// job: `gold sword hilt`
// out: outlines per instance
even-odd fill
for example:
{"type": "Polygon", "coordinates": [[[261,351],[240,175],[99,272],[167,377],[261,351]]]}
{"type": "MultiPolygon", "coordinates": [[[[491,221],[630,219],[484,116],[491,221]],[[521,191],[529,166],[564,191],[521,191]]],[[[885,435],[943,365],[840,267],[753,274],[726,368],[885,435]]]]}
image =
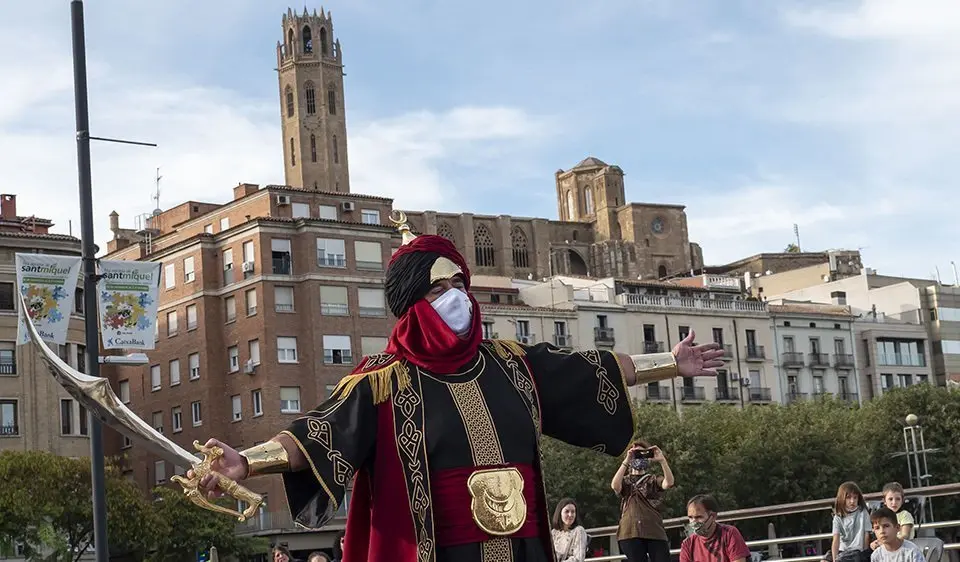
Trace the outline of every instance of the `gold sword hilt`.
{"type": "Polygon", "coordinates": [[[237,517],[239,522],[243,522],[257,513],[263,502],[263,497],[251,491],[237,482],[213,470],[212,463],[223,455],[223,449],[217,446],[207,447],[194,440],[193,445],[196,450],[204,456],[203,460],[193,465],[191,478],[175,475],[170,479],[181,485],[185,494],[191,502],[204,509],[237,517]],[[204,492],[200,488],[200,481],[209,474],[213,474],[217,479],[217,487],[225,494],[248,505],[243,512],[218,505],[208,500],[204,492]]]}

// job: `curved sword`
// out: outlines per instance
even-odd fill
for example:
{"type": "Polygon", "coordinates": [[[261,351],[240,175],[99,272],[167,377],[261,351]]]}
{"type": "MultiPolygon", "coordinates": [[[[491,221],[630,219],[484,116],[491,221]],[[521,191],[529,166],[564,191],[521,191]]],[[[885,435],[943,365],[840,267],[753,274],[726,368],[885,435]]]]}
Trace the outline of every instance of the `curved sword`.
{"type": "Polygon", "coordinates": [[[68,393],[103,423],[124,435],[153,454],[180,467],[194,471],[192,479],[174,475],[171,480],[181,485],[185,493],[194,504],[209,510],[236,516],[241,523],[256,513],[263,502],[262,497],[228,478],[213,471],[210,464],[224,453],[220,447],[205,447],[195,440],[193,446],[203,457],[191,453],[166,437],[130,410],[115,393],[106,378],[87,375],[75,370],[48,347],[34,325],[21,291],[17,290],[20,306],[20,312],[34,348],[52,376],[61,384],[68,393]],[[224,493],[247,504],[247,508],[240,512],[209,502],[198,486],[202,478],[212,472],[218,479],[218,486],[224,493]]]}

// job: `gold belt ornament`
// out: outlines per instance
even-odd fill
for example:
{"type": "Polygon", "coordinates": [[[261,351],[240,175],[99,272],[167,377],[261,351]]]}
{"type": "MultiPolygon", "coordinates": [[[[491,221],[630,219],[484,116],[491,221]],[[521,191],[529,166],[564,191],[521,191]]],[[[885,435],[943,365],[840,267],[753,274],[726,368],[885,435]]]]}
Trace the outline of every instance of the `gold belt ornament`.
{"type": "Polygon", "coordinates": [[[524,480],[518,469],[507,468],[478,470],[471,474],[466,482],[471,496],[471,511],[473,519],[480,529],[494,536],[506,536],[514,534],[524,525],[527,515],[527,505],[523,492],[524,480]]]}

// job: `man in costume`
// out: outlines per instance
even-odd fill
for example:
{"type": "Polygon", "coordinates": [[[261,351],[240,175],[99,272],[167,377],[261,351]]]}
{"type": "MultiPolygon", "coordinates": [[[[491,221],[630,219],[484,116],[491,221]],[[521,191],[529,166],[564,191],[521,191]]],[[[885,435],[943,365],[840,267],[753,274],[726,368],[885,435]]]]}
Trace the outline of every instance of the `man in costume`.
{"type": "MultiPolygon", "coordinates": [[[[717,344],[693,345],[693,332],[670,353],[630,356],[597,350],[568,352],[546,343],[529,346],[505,340],[483,340],[479,305],[470,293],[470,273],[464,259],[448,239],[430,235],[415,236],[402,224],[403,244],[392,257],[386,273],[385,292],[389,307],[398,320],[383,353],[363,358],[354,372],[340,381],[330,399],[294,422],[272,440],[239,453],[215,439],[208,442],[225,450],[214,469],[238,481],[261,474],[282,473],[289,507],[298,524],[317,529],[333,517],[353,481],[344,552],[344,562],[546,562],[554,560],[542,474],[540,444],[543,435],[614,456],[622,455],[637,430],[627,387],[682,376],[715,375],[722,353],[717,344]]],[[[200,483],[213,495],[217,494],[212,476],[200,483]]]]}

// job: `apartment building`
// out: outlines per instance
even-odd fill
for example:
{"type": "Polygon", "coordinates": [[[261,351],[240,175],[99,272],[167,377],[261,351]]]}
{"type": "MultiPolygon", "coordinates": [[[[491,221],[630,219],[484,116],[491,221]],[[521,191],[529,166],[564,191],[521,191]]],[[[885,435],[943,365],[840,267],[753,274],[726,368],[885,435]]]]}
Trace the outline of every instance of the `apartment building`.
{"type": "MultiPolygon", "coordinates": [[[[16,451],[39,450],[72,457],[89,457],[89,415],[48,372],[31,345],[17,347],[18,305],[16,287],[15,253],[42,253],[69,256],[80,256],[80,241],[74,237],[50,233],[52,221],[31,215],[23,216],[17,213],[16,195],[4,194],[0,196],[0,451],[9,450],[16,451]]],[[[85,370],[85,345],[82,288],[78,287],[69,326],[66,345],[56,346],[62,359],[81,371],[85,370]]]]}
{"type": "Polygon", "coordinates": [[[936,284],[925,287],[921,292],[924,309],[924,316],[933,345],[932,354],[934,371],[939,379],[960,383],[960,285],[948,286],[936,284]]]}
{"type": "Polygon", "coordinates": [[[782,400],[787,403],[832,396],[854,403],[860,403],[863,394],[860,389],[861,383],[856,369],[854,319],[849,307],[844,306],[810,303],[797,303],[782,301],[777,304],[769,303],[768,307],[773,333],[775,367],[784,393],[782,400]]]}
{"type": "MultiPolygon", "coordinates": [[[[399,240],[395,227],[381,224],[391,212],[391,199],[284,187],[240,185],[234,191],[234,200],[222,205],[188,202],[148,218],[139,232],[120,230],[118,215],[110,215],[115,238],[109,243],[106,259],[151,261],[162,263],[156,349],[149,352],[150,364],[142,367],[111,366],[105,368],[120,398],[145,420],[185,448],[214,436],[239,449],[261,443],[285,428],[288,423],[329,396],[336,382],[351,371],[363,355],[383,351],[392,323],[384,300],[383,270],[399,240]]],[[[268,497],[266,511],[250,527],[276,538],[292,527],[278,476],[251,480],[251,489],[268,497]]],[[[114,444],[126,457],[129,476],[146,488],[166,482],[175,468],[122,440],[114,444]]]]}
{"type": "Polygon", "coordinates": [[[781,400],[781,389],[773,364],[771,332],[766,306],[763,302],[739,299],[739,279],[719,276],[701,276],[684,284],[643,282],[613,279],[590,280],[562,277],[519,289],[523,301],[530,306],[571,309],[577,312],[579,328],[577,347],[608,348],[630,354],[668,351],[693,330],[699,341],[716,341],[725,351],[725,365],[715,378],[679,379],[650,384],[633,390],[635,397],[652,402],[669,404],[678,408],[712,401],[742,406],[749,404],[767,404],[781,400]]]}
{"type": "Polygon", "coordinates": [[[483,335],[484,339],[510,339],[529,345],[547,342],[564,349],[579,348],[577,335],[579,331],[578,317],[575,311],[550,307],[534,307],[521,302],[519,295],[519,290],[509,278],[485,276],[475,276],[472,281],[471,291],[480,304],[481,310],[483,335]]]}
{"type": "Polygon", "coordinates": [[[877,397],[890,390],[918,384],[933,383],[935,377],[931,362],[931,343],[928,338],[926,326],[918,323],[913,323],[883,315],[869,315],[858,319],[854,324],[854,330],[857,343],[857,359],[858,370],[861,374],[861,386],[865,400],[877,397]]]}

